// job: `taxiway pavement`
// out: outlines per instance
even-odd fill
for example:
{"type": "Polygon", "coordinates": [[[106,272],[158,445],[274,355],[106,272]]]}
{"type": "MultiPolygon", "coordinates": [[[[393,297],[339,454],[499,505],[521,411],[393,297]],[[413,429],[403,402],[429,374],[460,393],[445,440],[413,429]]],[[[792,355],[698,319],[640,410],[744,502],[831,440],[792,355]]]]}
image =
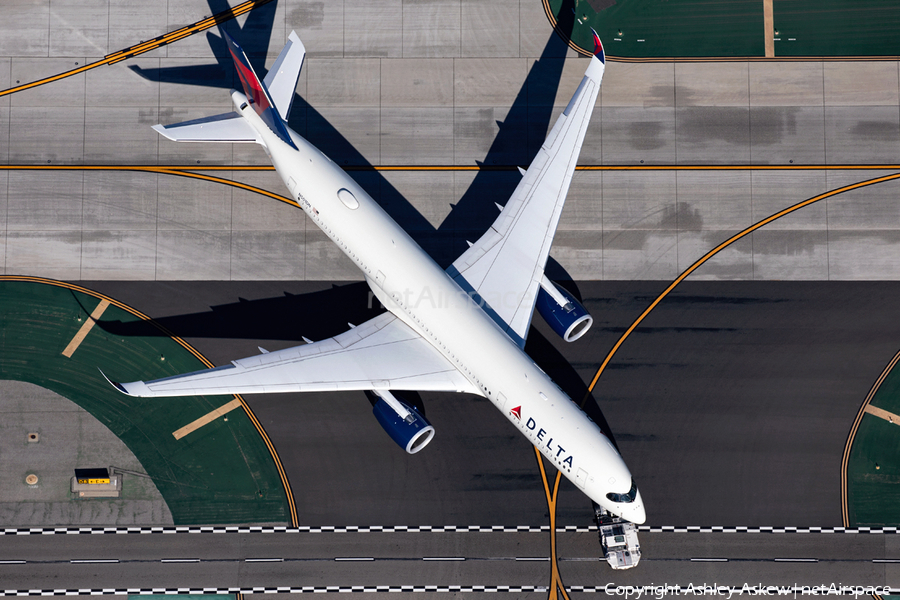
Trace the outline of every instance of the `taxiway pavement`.
{"type": "MultiPolygon", "coordinates": [[[[628,341],[593,395],[645,495],[650,522],[659,524],[840,525],[840,456],[850,424],[872,382],[897,349],[896,284],[880,282],[900,277],[900,213],[894,182],[834,197],[756,233],[710,263],[694,277],[732,282],[687,283],[628,341]]],[[[900,79],[897,61],[861,62],[610,63],[581,163],[623,166],[705,166],[704,170],[597,171],[577,173],[554,247],[551,275],[575,278],[597,320],[593,335],[569,347],[533,335],[529,347],[545,369],[575,398],[620,332],[670,280],[711,246],[762,217],[815,194],[883,173],[846,168],[900,163],[900,79]],[[769,166],[828,166],[772,172],[769,166]]],[[[0,170],[0,251],[2,271],[80,281],[159,318],[188,316],[168,323],[217,364],[245,355],[339,332],[347,321],[369,314],[362,283],[345,300],[319,281],[357,281],[360,275],[296,209],[223,186],[156,174],[0,170]],[[322,291],[310,301],[282,295],[322,291]]],[[[584,63],[559,46],[536,1],[343,4],[285,0],[236,23],[248,29],[240,40],[269,66],[292,28],[297,30],[310,52],[291,125],[346,165],[525,164],[579,81],[584,63]]],[[[544,524],[546,507],[532,450],[487,403],[469,396],[425,395],[427,414],[439,430],[433,446],[414,458],[403,455],[374,424],[362,393],[249,398],[287,466],[302,524],[544,524]]],[[[259,148],[167,144],[149,126],[178,121],[227,110],[231,74],[210,69],[198,88],[195,67],[218,63],[204,34],[134,59],[0,99],[0,160],[12,165],[263,164],[259,148]]],[[[208,16],[206,2],[140,3],[129,1],[70,4],[13,2],[0,28],[0,88],[50,75],[208,16]]],[[[488,225],[517,179],[516,173],[427,172],[357,173],[364,186],[441,261],[448,262],[488,225]]],[[[586,525],[591,515],[584,497],[564,484],[558,509],[561,524],[586,525]]],[[[687,571],[693,543],[678,543],[664,568],[687,571]]],[[[270,173],[251,173],[239,178],[282,194],[281,183],[270,173]]],[[[646,535],[646,562],[628,577],[650,577],[657,545],[646,535]]],[[[710,554],[727,551],[727,537],[709,536],[698,542],[710,554]]],[[[697,566],[712,577],[734,566],[697,566]]],[[[806,538],[825,548],[834,538],[806,538]]],[[[893,538],[881,538],[889,555],[893,538]]],[[[749,574],[762,563],[745,562],[749,574]]]]}
{"type": "MultiPolygon", "coordinates": [[[[373,593],[375,586],[401,588],[466,586],[511,587],[546,594],[550,571],[546,533],[494,533],[377,533],[191,534],[57,535],[49,548],[43,535],[6,537],[0,555],[0,572],[5,590],[69,589],[74,590],[176,589],[218,591],[259,588],[287,591],[307,586],[320,592],[346,590],[358,585],[373,593]],[[65,582],[63,587],[46,585],[53,581],[65,582]]],[[[895,561],[900,545],[897,535],[855,534],[703,534],[653,533],[641,535],[644,555],[638,568],[615,573],[598,556],[597,533],[559,533],[560,571],[566,586],[584,586],[602,597],[615,595],[618,586],[745,586],[900,585],[900,572],[895,561]]]]}
{"type": "MultiPolygon", "coordinates": [[[[662,303],[623,346],[594,390],[588,412],[609,428],[644,495],[651,525],[840,526],[840,460],[849,429],[871,385],[896,351],[900,332],[895,303],[900,284],[887,282],[688,282],[662,303]]],[[[438,434],[426,451],[410,457],[395,447],[371,417],[371,406],[363,393],[254,395],[246,398],[277,447],[295,492],[301,525],[546,525],[546,505],[532,448],[487,401],[471,395],[422,394],[426,411],[438,434]]],[[[138,307],[195,346],[217,365],[245,356],[294,345],[301,335],[320,340],[374,315],[365,285],[298,282],[87,282],[88,286],[138,307]]],[[[593,374],[619,336],[664,287],[662,282],[579,282],[577,288],[596,320],[593,330],[572,345],[556,340],[537,315],[526,349],[570,396],[580,401],[593,374]]],[[[588,526],[592,514],[586,498],[564,480],[558,510],[560,525],[588,526]]],[[[123,337],[141,332],[125,327],[114,332],[123,337]]]]}
{"type": "MultiPolygon", "coordinates": [[[[713,245],[771,213],[824,191],[872,176],[846,167],[900,164],[900,72],[897,61],[812,62],[610,63],[579,161],[582,165],[709,167],[699,171],[674,170],[578,172],[551,253],[561,266],[555,271],[575,280],[670,280],[713,245]],[[770,166],[801,168],[796,171],[769,171],[770,166]]],[[[260,69],[272,64],[290,30],[296,30],[309,50],[289,124],[339,163],[350,166],[526,166],[580,81],[586,61],[575,56],[553,32],[538,0],[399,2],[326,3],[303,0],[280,0],[263,6],[227,24],[260,69]]],[[[243,190],[156,173],[12,170],[0,172],[0,271],[70,280],[359,280],[357,270],[301,212],[243,190]]],[[[224,52],[202,32],[136,57],[0,98],[0,163],[44,167],[83,165],[267,165],[263,151],[251,145],[178,144],[162,139],[149,127],[231,110],[227,89],[236,83],[224,52]]],[[[703,277],[730,280],[872,280],[900,278],[900,212],[894,182],[815,205],[766,228],[722,254],[703,277]]],[[[0,28],[0,90],[59,73],[199,20],[211,13],[204,0],[167,4],[104,0],[75,5],[15,2],[0,28]]],[[[495,218],[494,203],[507,199],[519,178],[516,173],[428,172],[357,172],[361,185],[444,264],[453,260],[495,218]]],[[[284,186],[273,173],[226,173],[217,173],[284,194],[284,186]]]]}

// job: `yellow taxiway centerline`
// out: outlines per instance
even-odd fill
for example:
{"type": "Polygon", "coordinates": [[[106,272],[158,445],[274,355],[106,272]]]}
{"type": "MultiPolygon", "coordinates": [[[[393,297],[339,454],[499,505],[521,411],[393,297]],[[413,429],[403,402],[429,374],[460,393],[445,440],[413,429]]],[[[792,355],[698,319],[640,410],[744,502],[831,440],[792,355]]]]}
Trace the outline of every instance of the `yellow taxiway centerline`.
{"type": "Polygon", "coordinates": [[[74,337],[63,351],[62,354],[68,358],[70,358],[83,341],[110,304],[109,300],[102,299],[86,321],[83,324],[74,337]]]}
{"type": "Polygon", "coordinates": [[[848,492],[847,470],[851,451],[855,436],[864,415],[869,413],[869,407],[872,400],[883,382],[899,361],[900,363],[900,351],[898,351],[882,372],[871,388],[856,417],[849,433],[842,457],[841,470],[841,487],[842,521],[844,527],[850,527],[848,492]]]}
{"type": "MultiPolygon", "coordinates": [[[[703,165],[682,165],[660,164],[658,165],[580,165],[575,167],[575,171],[769,171],[773,170],[782,171],[861,170],[876,171],[881,170],[900,171],[900,164],[831,164],[783,165],[763,164],[703,165]]],[[[122,171],[161,172],[171,174],[181,174],[185,172],[208,172],[219,171],[250,172],[275,171],[272,165],[97,165],[8,164],[0,166],[0,170],[12,171],[17,170],[122,171]]],[[[515,171],[518,167],[514,165],[481,166],[477,165],[362,165],[341,167],[347,172],[363,171],[386,172],[450,171],[459,172],[484,171],[515,171]]]]}
{"type": "Polygon", "coordinates": [[[543,488],[547,502],[550,521],[551,563],[551,579],[549,588],[548,600],[570,600],[559,572],[556,532],[556,508],[561,475],[558,471],[551,493],[549,482],[541,453],[535,445],[534,449],[541,477],[543,488]]]}
{"type": "MultiPolygon", "coordinates": [[[[657,305],[682,281],[705,262],[733,243],[776,219],[826,198],[848,191],[893,180],[900,179],[900,172],[840,187],[811,198],[780,211],[742,231],[711,250],[679,276],[638,318],[620,338],[604,360],[594,377],[581,404],[583,406],[606,367],[625,340],[657,305]]],[[[273,170],[272,166],[162,166],[140,165],[125,166],[101,165],[0,165],[0,170],[97,170],[144,171],[200,179],[241,188],[296,206],[296,202],[291,199],[257,187],[193,171],[264,171],[273,170]]],[[[618,171],[701,170],[886,170],[900,170],[900,164],[878,165],[730,165],[703,166],[699,165],[589,165],[576,167],[576,170],[618,171]]],[[[438,166],[386,166],[350,167],[346,170],[400,171],[433,171],[512,170],[516,167],[438,166]]],[[[555,528],[556,493],[562,474],[557,472],[554,492],[550,491],[548,481],[544,485],[551,516],[551,529],[555,528]]],[[[558,583],[563,596],[567,597],[557,569],[553,568],[551,598],[556,599],[558,583]]],[[[842,472],[844,521],[847,525],[846,494],[846,452],[842,472]]],[[[274,449],[249,407],[243,406],[263,436],[273,455],[277,457],[274,449]]],[[[287,489],[290,489],[280,461],[276,457],[276,463],[287,489]]],[[[292,496],[289,491],[292,521],[296,525],[296,512],[292,496]]],[[[555,565],[555,529],[550,543],[555,565]]],[[[852,432],[847,447],[852,444],[852,432]]],[[[542,462],[539,467],[544,474],[542,462]]],[[[899,352],[894,362],[900,358],[899,352]]]]}
{"type": "Polygon", "coordinates": [[[266,4],[273,0],[249,0],[241,4],[200,21],[194,24],[160,36],[153,39],[110,54],[99,60],[53,76],[0,91],[0,97],[56,81],[102,66],[110,65],[147,52],[203,31],[223,22],[227,21],[248,12],[254,8],[266,4]]]}
{"type": "MultiPolygon", "coordinates": [[[[698,268],[722,250],[758,229],[781,217],[819,201],[849,191],[893,180],[900,179],[900,172],[837,188],[810,198],[769,216],[726,240],[711,250],[682,273],[657,297],[620,337],[599,367],[579,405],[583,407],[607,366],[623,343],[658,304],[679,284],[698,268]]],[[[845,448],[841,470],[843,523],[845,527],[849,526],[847,499],[847,490],[846,471],[850,448],[864,410],[861,410],[853,426],[845,448]]],[[[863,406],[866,407],[883,379],[900,358],[899,351],[889,366],[882,374],[869,394],[863,406]]],[[[562,473],[557,473],[558,482],[562,473]]]]}
{"type": "Polygon", "coordinates": [[[758,229],[784,216],[824,199],[852,190],[893,180],[900,179],[900,172],[875,178],[840,187],[818,195],[777,212],[745,229],[724,241],[700,258],[677,277],[645,310],[622,335],[605,358],[588,387],[587,393],[582,401],[582,406],[593,389],[607,366],[619,348],[630,335],[659,303],[679,284],[702,265],[721,251],[758,229]]]}

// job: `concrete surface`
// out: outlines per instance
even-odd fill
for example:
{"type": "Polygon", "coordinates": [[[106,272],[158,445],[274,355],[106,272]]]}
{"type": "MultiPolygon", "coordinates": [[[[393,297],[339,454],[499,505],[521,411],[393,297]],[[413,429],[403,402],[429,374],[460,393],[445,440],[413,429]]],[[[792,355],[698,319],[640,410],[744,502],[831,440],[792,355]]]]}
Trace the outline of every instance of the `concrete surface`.
{"type": "MultiPolygon", "coordinates": [[[[581,157],[582,165],[831,165],[834,171],[618,172],[577,173],[553,252],[565,278],[602,280],[669,279],[719,240],[750,223],[738,214],[756,219],[864,173],[840,170],[840,166],[900,164],[900,79],[897,62],[610,63],[581,157]]],[[[309,50],[290,124],[343,165],[526,165],[579,82],[585,63],[554,36],[538,2],[522,0],[488,3],[460,0],[324,3],[305,0],[279,0],[227,24],[259,66],[271,65],[289,31],[295,28],[309,50]]],[[[0,272],[76,279],[299,279],[359,280],[362,275],[335,254],[304,219],[274,202],[218,185],[162,175],[13,171],[0,177],[0,272]]],[[[227,89],[236,84],[231,66],[218,67],[219,45],[204,32],[135,58],[0,99],[0,161],[12,164],[177,164],[190,165],[267,164],[262,150],[246,145],[170,143],[149,129],[156,122],[170,123],[230,110],[227,89]]],[[[842,215],[837,223],[818,206],[756,235],[718,259],[724,266],[702,276],[714,279],[895,279],[900,222],[867,217],[892,213],[892,193],[870,189],[830,200],[828,212],[842,215]]],[[[87,3],[12,2],[0,27],[0,88],[66,71],[126,46],[194,22],[211,13],[206,1],[194,0],[167,7],[120,0],[93,0],[87,3]]],[[[366,173],[364,185],[445,265],[488,225],[492,202],[505,200],[514,184],[506,174],[366,173]]],[[[282,194],[282,184],[270,174],[225,174],[219,175],[260,182],[282,194]]]]}
{"type": "Polygon", "coordinates": [[[18,381],[0,380],[0,490],[0,527],[23,527],[48,525],[172,525],[172,516],[156,487],[150,479],[124,475],[122,497],[114,499],[76,499],[69,489],[75,468],[115,467],[143,473],[143,468],[128,448],[94,417],[67,399],[36,385],[18,381]],[[28,473],[38,476],[37,485],[28,485],[25,480],[28,473]],[[28,442],[29,433],[38,433],[37,442],[28,442]]]}

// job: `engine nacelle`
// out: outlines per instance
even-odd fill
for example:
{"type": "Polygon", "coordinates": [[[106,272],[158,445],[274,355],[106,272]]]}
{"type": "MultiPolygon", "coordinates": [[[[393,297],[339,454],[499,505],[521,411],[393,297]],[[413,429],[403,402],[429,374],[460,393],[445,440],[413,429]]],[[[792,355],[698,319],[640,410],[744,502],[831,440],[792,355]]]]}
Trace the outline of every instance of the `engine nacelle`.
{"type": "Polygon", "coordinates": [[[373,392],[380,397],[373,407],[373,413],[381,426],[400,447],[410,454],[414,454],[422,450],[433,438],[435,431],[433,426],[414,408],[401,401],[385,390],[377,390],[373,392]]]}
{"type": "Polygon", "coordinates": [[[591,316],[583,306],[566,290],[554,284],[544,277],[536,301],[537,310],[554,331],[567,342],[572,342],[578,339],[586,333],[592,324],[593,320],[591,316]]]}

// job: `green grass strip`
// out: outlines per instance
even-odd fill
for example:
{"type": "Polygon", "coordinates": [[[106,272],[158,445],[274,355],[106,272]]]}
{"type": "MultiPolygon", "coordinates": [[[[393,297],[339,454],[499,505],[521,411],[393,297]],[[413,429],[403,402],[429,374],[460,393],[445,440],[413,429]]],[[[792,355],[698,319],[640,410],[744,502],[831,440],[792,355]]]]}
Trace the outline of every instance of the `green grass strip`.
{"type": "MultiPolygon", "coordinates": [[[[594,28],[602,38],[607,55],[625,58],[669,58],[764,57],[763,0],[545,0],[558,24],[572,24],[571,41],[587,52],[594,50],[589,28],[594,28]]],[[[778,0],[773,3],[775,35],[775,57],[856,57],[900,55],[900,2],[884,0],[778,0]]]]}
{"type": "MultiPolygon", "coordinates": [[[[870,414],[864,414],[856,433],[847,466],[848,517],[852,527],[864,525],[900,525],[900,426],[870,414]]],[[[894,414],[900,414],[900,369],[894,367],[879,387],[870,404],[894,414]]]]}
{"type": "Polygon", "coordinates": [[[777,0],[774,4],[774,24],[777,31],[775,46],[776,57],[805,56],[898,56],[900,52],[900,2],[885,0],[788,0],[777,0]]]}
{"type": "Polygon", "coordinates": [[[550,9],[559,24],[572,23],[571,41],[583,49],[593,52],[593,45],[590,28],[594,28],[600,36],[607,54],[611,56],[634,58],[677,57],[764,57],[763,0],[723,0],[710,2],[693,0],[618,0],[614,3],[609,0],[578,0],[574,5],[568,0],[549,0],[550,9]],[[593,6],[602,7],[598,13],[593,6]],[[567,10],[569,15],[562,14],[561,10],[567,10]]]}
{"type": "Polygon", "coordinates": [[[286,494],[271,454],[244,410],[237,409],[177,441],[171,433],[231,400],[232,396],[147,399],[132,398],[117,392],[102,378],[99,367],[113,380],[125,381],[154,379],[205,368],[204,364],[180,344],[166,336],[117,337],[104,330],[103,323],[140,321],[136,316],[111,304],[69,359],[61,354],[101,300],[96,297],[54,285],[40,283],[1,281],[0,286],[0,378],[32,382],[68,398],[92,414],[126,444],[152,478],[167,503],[176,524],[289,522],[286,494]]]}

